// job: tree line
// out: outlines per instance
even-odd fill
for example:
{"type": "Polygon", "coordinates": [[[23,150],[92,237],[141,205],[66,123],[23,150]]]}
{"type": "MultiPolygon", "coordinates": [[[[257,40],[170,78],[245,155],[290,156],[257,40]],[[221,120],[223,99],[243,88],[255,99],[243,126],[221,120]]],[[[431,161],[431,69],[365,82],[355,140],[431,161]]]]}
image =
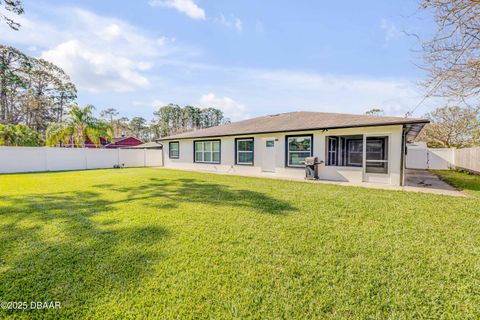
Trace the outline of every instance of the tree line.
{"type": "Polygon", "coordinates": [[[153,115],[153,119],[149,123],[144,117],[134,117],[130,119],[123,117],[119,117],[119,112],[113,108],[109,108],[102,111],[97,119],[93,113],[95,107],[88,105],[82,108],[76,104],[77,90],[75,85],[61,68],[45,60],[29,56],[23,53],[18,49],[0,44],[0,145],[23,146],[35,146],[45,144],[52,145],[52,137],[59,137],[54,145],[61,145],[66,144],[65,137],[66,133],[70,134],[69,143],[79,146],[83,146],[84,142],[80,142],[79,137],[88,138],[94,143],[98,141],[99,135],[108,140],[115,136],[132,135],[146,141],[177,133],[204,128],[221,124],[230,121],[225,119],[222,111],[212,107],[202,109],[194,106],[181,106],[174,104],[159,107],[153,115]],[[73,125],[72,121],[78,123],[83,121],[82,125],[73,125]]]}
{"type": "Polygon", "coordinates": [[[120,115],[116,108],[109,108],[102,111],[100,115],[103,119],[109,122],[116,136],[127,135],[131,135],[147,141],[183,132],[206,128],[231,122],[228,118],[225,118],[222,111],[213,107],[205,108],[201,108],[188,105],[183,107],[176,104],[167,104],[169,105],[159,107],[153,114],[153,118],[150,122],[146,119],[142,117],[134,117],[130,119],[120,115]]]}
{"type": "Polygon", "coordinates": [[[77,90],[67,74],[59,67],[45,60],[31,57],[12,47],[0,45],[0,124],[23,124],[40,133],[44,132],[50,123],[62,121],[66,107],[77,98],[77,90]]]}

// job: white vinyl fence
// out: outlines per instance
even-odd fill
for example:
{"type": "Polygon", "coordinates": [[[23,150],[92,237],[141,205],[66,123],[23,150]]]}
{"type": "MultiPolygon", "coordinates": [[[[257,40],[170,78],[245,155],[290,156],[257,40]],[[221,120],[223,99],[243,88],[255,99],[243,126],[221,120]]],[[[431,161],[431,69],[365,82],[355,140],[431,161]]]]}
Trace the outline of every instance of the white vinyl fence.
{"type": "Polygon", "coordinates": [[[0,173],[32,172],[41,171],[78,170],[105,168],[112,168],[117,165],[124,167],[151,167],[163,165],[162,150],[154,149],[97,149],[34,147],[0,147],[0,173]]]}
{"type": "Polygon", "coordinates": [[[409,169],[427,169],[428,167],[428,149],[426,148],[420,148],[407,146],[406,164],[406,168],[409,169]]]}
{"type": "Polygon", "coordinates": [[[460,168],[473,172],[480,173],[480,148],[465,148],[461,149],[449,148],[428,148],[423,144],[416,145],[411,145],[407,147],[406,166],[409,169],[422,169],[445,170],[460,168]]]}
{"type": "Polygon", "coordinates": [[[406,162],[406,167],[409,169],[425,169],[444,170],[448,170],[453,168],[455,163],[455,149],[450,148],[434,149],[419,147],[408,147],[407,151],[406,162]]]}
{"type": "Polygon", "coordinates": [[[480,173],[480,147],[475,148],[471,148],[457,149],[455,151],[455,167],[460,168],[477,173],[480,173]]]}

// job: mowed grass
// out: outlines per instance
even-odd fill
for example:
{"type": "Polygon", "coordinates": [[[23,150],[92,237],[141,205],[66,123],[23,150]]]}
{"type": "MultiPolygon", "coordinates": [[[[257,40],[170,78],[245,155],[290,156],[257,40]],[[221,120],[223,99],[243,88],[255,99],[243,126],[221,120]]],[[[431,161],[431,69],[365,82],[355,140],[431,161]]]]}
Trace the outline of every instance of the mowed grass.
{"type": "Polygon", "coordinates": [[[437,170],[433,172],[440,176],[441,179],[455,186],[459,189],[463,190],[467,192],[472,191],[480,191],[480,175],[475,175],[471,173],[458,171],[437,170]]]}
{"type": "Polygon", "coordinates": [[[0,318],[114,319],[125,318],[231,319],[236,318],[281,319],[352,319],[477,318],[480,314],[480,202],[479,179],[463,174],[454,174],[450,178],[459,185],[469,183],[468,198],[370,189],[157,169],[131,169],[9,175],[0,175],[0,301],[61,301],[61,309],[35,310],[0,310],[0,318]]]}

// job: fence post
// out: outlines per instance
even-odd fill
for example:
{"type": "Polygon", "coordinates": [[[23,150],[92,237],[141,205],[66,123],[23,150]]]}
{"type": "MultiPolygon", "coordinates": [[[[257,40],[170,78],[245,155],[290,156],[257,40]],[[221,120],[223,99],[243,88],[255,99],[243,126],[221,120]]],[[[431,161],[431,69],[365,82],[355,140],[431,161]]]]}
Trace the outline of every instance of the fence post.
{"type": "Polygon", "coordinates": [[[44,165],[45,171],[49,171],[48,164],[49,160],[48,162],[48,148],[50,147],[45,147],[43,148],[44,154],[44,158],[45,160],[44,165]]]}
{"type": "Polygon", "coordinates": [[[83,151],[82,151],[84,155],[85,163],[85,167],[86,171],[88,169],[88,165],[87,152],[87,148],[83,148],[83,151]]]}
{"type": "Polygon", "coordinates": [[[455,170],[456,166],[456,148],[451,148],[451,153],[450,157],[452,161],[452,169],[455,170]]]}

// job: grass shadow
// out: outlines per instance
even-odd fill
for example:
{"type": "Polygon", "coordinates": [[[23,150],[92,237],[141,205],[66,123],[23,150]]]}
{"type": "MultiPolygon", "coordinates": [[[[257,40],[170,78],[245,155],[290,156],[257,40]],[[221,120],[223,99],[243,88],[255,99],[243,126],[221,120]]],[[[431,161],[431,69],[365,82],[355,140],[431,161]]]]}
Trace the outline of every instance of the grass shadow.
{"type": "MultiPolygon", "coordinates": [[[[137,289],[142,281],[148,278],[164,258],[161,247],[171,235],[168,229],[154,224],[142,225],[127,223],[121,213],[127,210],[125,205],[145,206],[174,211],[184,203],[205,204],[224,211],[233,208],[244,208],[256,213],[277,215],[297,211],[288,202],[271,197],[263,193],[240,189],[200,179],[185,179],[163,180],[159,178],[150,178],[128,187],[117,184],[101,184],[89,187],[84,191],[73,191],[37,193],[28,193],[16,196],[0,195],[0,290],[0,297],[6,301],[62,301],[62,310],[35,310],[23,311],[32,317],[60,316],[67,318],[89,317],[89,311],[99,305],[103,305],[117,295],[137,289]]],[[[18,310],[8,310],[2,313],[15,316],[18,310]]]]}
{"type": "Polygon", "coordinates": [[[283,200],[274,198],[263,193],[244,189],[236,189],[227,185],[212,183],[204,180],[183,178],[172,180],[163,180],[159,178],[150,178],[147,182],[133,187],[119,187],[115,185],[105,184],[95,185],[96,188],[105,188],[125,195],[124,199],[119,202],[128,201],[158,199],[165,200],[151,205],[167,209],[177,208],[182,203],[195,203],[208,204],[216,206],[237,207],[251,209],[261,213],[266,213],[276,215],[287,214],[298,210],[288,202],[283,200]]]}
{"type": "MultiPolygon", "coordinates": [[[[94,192],[82,192],[72,193],[65,192],[48,194],[33,194],[15,197],[0,197],[0,217],[3,221],[0,227],[0,295],[3,301],[61,301],[62,307],[61,314],[68,318],[76,318],[86,316],[92,307],[103,302],[116,292],[122,292],[128,287],[135,287],[162,259],[162,252],[157,250],[148,250],[169,237],[168,229],[158,226],[139,226],[122,224],[114,218],[97,221],[93,219],[97,215],[111,212],[115,209],[110,200],[101,199],[101,194],[94,192]]],[[[25,310],[32,318],[59,314],[59,310],[25,310]]],[[[5,310],[3,314],[12,315],[23,311],[15,310],[5,310]]]]}

